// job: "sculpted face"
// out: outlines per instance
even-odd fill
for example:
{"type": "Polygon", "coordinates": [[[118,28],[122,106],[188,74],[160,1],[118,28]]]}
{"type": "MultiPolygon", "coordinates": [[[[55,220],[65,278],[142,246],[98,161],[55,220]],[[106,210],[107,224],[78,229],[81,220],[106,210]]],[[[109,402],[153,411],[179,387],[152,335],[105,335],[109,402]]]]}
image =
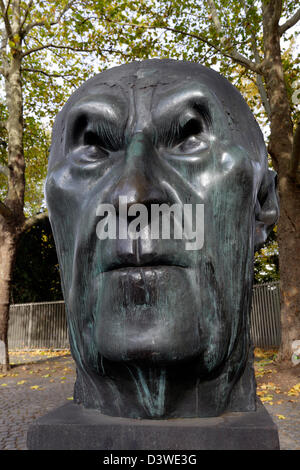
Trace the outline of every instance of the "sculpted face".
{"type": "MultiPolygon", "coordinates": [[[[267,169],[266,149],[259,128],[239,93],[216,72],[192,63],[152,60],[114,68],[96,76],[74,93],[56,119],[46,185],[46,197],[60,264],[63,289],[68,315],[71,349],[77,364],[76,401],[110,415],[137,417],[216,416],[226,409],[253,409],[255,394],[254,378],[249,357],[249,313],[251,297],[254,249],[262,244],[277,218],[278,210],[273,173],[267,169]],[[126,211],[135,204],[142,204],[150,210],[154,204],[204,205],[204,239],[202,249],[186,250],[186,239],[175,239],[172,227],[170,239],[122,238],[117,230],[116,238],[98,239],[97,226],[102,219],[97,209],[103,203],[115,207],[117,223],[123,215],[118,202],[126,196],[126,211]]],[[[142,230],[148,230],[153,222],[150,216],[142,230]]]]}

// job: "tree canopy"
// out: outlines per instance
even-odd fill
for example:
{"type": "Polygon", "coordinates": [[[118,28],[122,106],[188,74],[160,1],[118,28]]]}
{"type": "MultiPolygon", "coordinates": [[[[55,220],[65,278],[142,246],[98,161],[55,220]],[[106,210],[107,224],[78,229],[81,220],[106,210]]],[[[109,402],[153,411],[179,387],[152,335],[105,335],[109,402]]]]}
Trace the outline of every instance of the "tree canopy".
{"type": "Polygon", "coordinates": [[[157,0],[142,0],[138,3],[132,0],[0,0],[0,25],[1,33],[0,64],[0,251],[0,340],[7,344],[8,311],[13,266],[18,238],[46,215],[43,200],[43,188],[51,130],[54,117],[68,97],[84,80],[109,66],[128,61],[154,57],[190,60],[216,69],[238,87],[263,128],[267,143],[271,164],[277,172],[281,207],[281,215],[277,232],[281,286],[284,355],[290,354],[291,341],[300,338],[300,292],[297,285],[300,275],[300,255],[298,235],[300,227],[300,157],[299,64],[298,43],[300,11],[293,0],[205,0],[201,1],[157,0]]]}

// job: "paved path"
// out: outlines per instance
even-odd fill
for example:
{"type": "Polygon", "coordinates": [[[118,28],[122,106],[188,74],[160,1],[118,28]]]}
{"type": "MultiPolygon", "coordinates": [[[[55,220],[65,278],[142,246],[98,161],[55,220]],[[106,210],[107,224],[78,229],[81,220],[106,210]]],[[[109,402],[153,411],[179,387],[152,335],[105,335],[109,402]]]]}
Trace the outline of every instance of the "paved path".
{"type": "MultiPolygon", "coordinates": [[[[75,365],[70,355],[48,359],[44,357],[35,358],[35,368],[38,364],[38,358],[43,365],[41,369],[36,368],[33,373],[29,370],[32,366],[26,366],[26,357],[24,366],[15,367],[16,373],[18,369],[27,374],[23,384],[19,374],[14,376],[14,367],[9,376],[1,378],[0,385],[0,450],[12,449],[17,450],[26,450],[26,436],[28,427],[36,418],[65,403],[72,397],[75,377],[75,365]]],[[[278,427],[281,450],[300,450],[300,401],[290,402],[286,401],[279,405],[265,405],[268,411],[272,416],[278,427]],[[286,417],[281,420],[277,415],[286,417]]]]}
{"type": "Polygon", "coordinates": [[[31,376],[31,365],[25,366],[29,369],[28,374],[25,370],[20,378],[20,372],[17,377],[12,376],[14,371],[18,372],[19,367],[14,368],[10,371],[10,375],[1,379],[0,388],[0,449],[4,449],[26,450],[26,438],[28,426],[38,417],[65,403],[72,397],[75,377],[75,369],[73,359],[69,356],[47,359],[41,356],[40,361],[43,368],[41,374],[37,368],[31,376]],[[26,373],[25,381],[23,380],[26,373]]]}

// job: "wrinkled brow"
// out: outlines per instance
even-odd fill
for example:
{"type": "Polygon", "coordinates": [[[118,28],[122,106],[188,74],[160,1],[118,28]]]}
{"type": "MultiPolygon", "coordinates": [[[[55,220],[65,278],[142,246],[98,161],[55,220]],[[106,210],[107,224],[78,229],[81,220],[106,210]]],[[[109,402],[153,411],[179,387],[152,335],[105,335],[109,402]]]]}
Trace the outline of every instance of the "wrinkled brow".
{"type": "Polygon", "coordinates": [[[180,134],[181,130],[189,120],[193,120],[198,121],[202,130],[209,130],[212,125],[212,120],[207,98],[200,90],[181,90],[176,93],[169,94],[169,95],[162,98],[158,103],[156,108],[153,113],[153,120],[156,130],[156,139],[167,144],[175,141],[180,134]]]}
{"type": "Polygon", "coordinates": [[[103,96],[98,97],[90,97],[80,100],[73,108],[70,112],[67,121],[65,143],[65,151],[67,153],[71,149],[81,143],[84,132],[90,132],[95,133],[103,142],[106,146],[112,150],[120,149],[124,144],[124,131],[126,126],[127,116],[126,105],[115,97],[103,96]]]}

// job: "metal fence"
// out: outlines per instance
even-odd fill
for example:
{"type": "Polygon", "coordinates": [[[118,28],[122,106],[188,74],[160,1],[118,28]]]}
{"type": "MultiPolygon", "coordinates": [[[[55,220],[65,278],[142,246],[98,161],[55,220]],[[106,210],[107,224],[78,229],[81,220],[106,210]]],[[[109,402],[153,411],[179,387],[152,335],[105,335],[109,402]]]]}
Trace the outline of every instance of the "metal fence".
{"type": "MultiPolygon", "coordinates": [[[[62,349],[69,348],[69,344],[65,311],[65,305],[63,301],[57,302],[49,302],[11,305],[10,310],[9,330],[8,339],[10,350],[19,349],[62,349]]],[[[251,315],[251,334],[254,346],[264,348],[274,348],[279,347],[281,335],[280,326],[280,309],[279,286],[278,282],[263,284],[254,286],[251,315]]]]}
{"type": "Polygon", "coordinates": [[[280,307],[280,301],[279,282],[271,282],[273,283],[262,284],[254,286],[253,291],[251,315],[251,334],[253,343],[256,347],[267,348],[276,348],[280,346],[281,338],[280,307]]]}
{"type": "Polygon", "coordinates": [[[49,302],[25,304],[16,304],[10,306],[10,312],[8,338],[9,349],[62,349],[69,348],[69,344],[65,311],[65,305],[63,300],[56,302],[49,302]]]}

